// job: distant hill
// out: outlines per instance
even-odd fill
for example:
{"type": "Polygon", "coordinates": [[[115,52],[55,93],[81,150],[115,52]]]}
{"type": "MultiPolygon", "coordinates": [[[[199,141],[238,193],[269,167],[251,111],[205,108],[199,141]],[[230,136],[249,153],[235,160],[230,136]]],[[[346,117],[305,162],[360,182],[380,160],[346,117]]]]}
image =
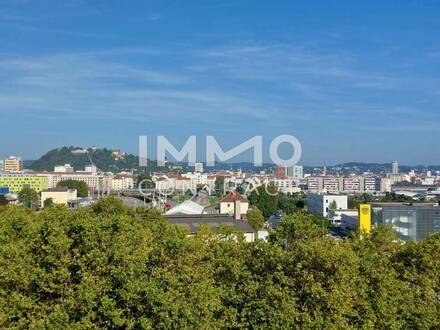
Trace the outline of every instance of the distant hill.
{"type": "MultiPolygon", "coordinates": [[[[361,173],[366,172],[381,173],[390,172],[392,167],[392,163],[373,163],[353,162],[350,162],[332,166],[327,166],[327,170],[331,172],[346,173],[361,173]]],[[[401,173],[407,173],[414,169],[417,172],[424,172],[428,170],[435,171],[440,170],[440,165],[417,165],[413,166],[403,165],[399,165],[399,169],[401,173]]]]}
{"type": "MultiPolygon", "coordinates": [[[[102,149],[83,149],[71,146],[69,147],[64,147],[51,150],[41,157],[41,158],[30,163],[28,167],[30,169],[41,171],[53,171],[54,167],[58,165],[70,164],[76,170],[84,170],[85,166],[90,165],[92,160],[94,165],[96,165],[99,170],[104,171],[119,172],[125,170],[138,169],[138,156],[130,154],[125,154],[117,156],[113,154],[114,151],[106,148],[102,149]]],[[[157,169],[157,165],[155,161],[150,161],[149,159],[147,170],[149,171],[153,171],[157,169]]]]}

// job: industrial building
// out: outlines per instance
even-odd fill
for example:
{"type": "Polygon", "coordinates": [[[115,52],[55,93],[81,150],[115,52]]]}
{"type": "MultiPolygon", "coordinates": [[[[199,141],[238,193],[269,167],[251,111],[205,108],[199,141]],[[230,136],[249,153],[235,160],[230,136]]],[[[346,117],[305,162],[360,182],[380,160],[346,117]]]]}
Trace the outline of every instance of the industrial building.
{"type": "Polygon", "coordinates": [[[399,237],[403,240],[410,240],[419,241],[424,239],[431,234],[440,232],[440,206],[436,203],[416,203],[412,204],[396,203],[372,203],[372,223],[374,226],[383,225],[385,226],[390,225],[395,229],[399,237]]]}

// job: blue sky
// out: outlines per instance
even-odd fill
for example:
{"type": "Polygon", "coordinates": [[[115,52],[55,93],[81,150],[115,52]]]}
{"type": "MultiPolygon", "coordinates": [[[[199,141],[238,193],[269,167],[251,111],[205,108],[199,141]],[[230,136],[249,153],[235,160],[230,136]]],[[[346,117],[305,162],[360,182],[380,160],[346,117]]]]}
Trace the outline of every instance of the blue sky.
{"type": "Polygon", "coordinates": [[[198,135],[200,151],[204,135],[214,135],[226,150],[256,135],[263,135],[265,144],[279,134],[294,134],[303,144],[303,164],[339,163],[349,161],[388,162],[396,159],[405,164],[440,164],[439,141],[440,135],[440,4],[436,1],[340,1],[331,4],[327,1],[153,1],[88,1],[0,0],[0,109],[1,121],[0,158],[15,153],[26,159],[36,158],[51,148],[66,145],[111,147],[137,153],[138,135],[164,135],[177,145],[191,135],[198,135]]]}

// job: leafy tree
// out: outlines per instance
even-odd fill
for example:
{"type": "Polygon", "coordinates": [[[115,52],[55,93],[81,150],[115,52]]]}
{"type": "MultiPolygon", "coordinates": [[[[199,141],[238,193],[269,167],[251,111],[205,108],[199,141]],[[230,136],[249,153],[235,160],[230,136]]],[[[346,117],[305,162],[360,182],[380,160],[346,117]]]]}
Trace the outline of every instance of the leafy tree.
{"type": "Polygon", "coordinates": [[[336,199],[335,201],[334,199],[330,205],[330,209],[335,210],[336,210],[338,206],[337,205],[336,199]]]}
{"type": "Polygon", "coordinates": [[[245,195],[245,190],[242,185],[238,185],[237,187],[236,185],[235,191],[238,193],[243,195],[244,193],[245,195]]]}
{"type": "Polygon", "coordinates": [[[277,188],[272,185],[267,186],[260,186],[252,191],[249,197],[249,200],[252,205],[257,207],[262,212],[264,217],[267,218],[276,212],[278,203],[278,197],[277,188]]]}
{"type": "Polygon", "coordinates": [[[296,208],[300,209],[304,209],[306,205],[306,202],[303,200],[297,200],[295,204],[296,208]]]}
{"type": "Polygon", "coordinates": [[[155,188],[155,184],[154,183],[151,179],[150,175],[145,174],[141,174],[136,177],[136,182],[135,187],[139,187],[143,189],[151,189],[155,188]]]}
{"type": "Polygon", "coordinates": [[[440,234],[432,235],[422,242],[400,242],[391,228],[376,227],[370,234],[356,234],[345,239],[335,240],[327,236],[322,218],[301,210],[284,216],[268,242],[261,240],[247,243],[244,235],[225,225],[215,230],[203,225],[195,236],[189,237],[186,228],[170,225],[159,211],[145,208],[127,209],[116,198],[105,198],[92,207],[72,211],[58,205],[36,212],[11,205],[0,208],[0,328],[159,328],[204,328],[363,329],[440,329],[440,234]]]}
{"type": "Polygon", "coordinates": [[[247,211],[247,220],[248,222],[252,227],[257,234],[259,230],[263,228],[265,221],[265,219],[263,215],[260,210],[256,207],[253,207],[247,211]]]}
{"type": "Polygon", "coordinates": [[[273,240],[284,242],[281,244],[290,244],[295,243],[296,240],[305,240],[323,238],[328,232],[328,225],[323,218],[311,213],[304,211],[300,211],[289,215],[284,215],[271,238],[273,240]]]}
{"type": "Polygon", "coordinates": [[[128,212],[128,210],[120,199],[116,197],[108,197],[100,200],[96,203],[92,205],[92,209],[96,214],[115,215],[120,215],[124,214],[128,212]]]}
{"type": "Polygon", "coordinates": [[[89,188],[86,182],[80,181],[70,179],[68,180],[60,181],[57,185],[57,187],[66,187],[70,189],[74,189],[77,190],[78,197],[87,197],[89,192],[89,188]]]}
{"type": "Polygon", "coordinates": [[[225,191],[225,186],[224,188],[225,182],[225,181],[223,177],[217,177],[215,181],[215,193],[218,198],[221,198],[223,195],[225,191]]]}
{"type": "Polygon", "coordinates": [[[356,194],[352,196],[348,196],[348,208],[351,209],[357,209],[359,205],[360,204],[369,203],[375,200],[374,199],[370,194],[364,193],[362,194],[356,194]]]}
{"type": "Polygon", "coordinates": [[[301,193],[291,194],[285,195],[287,194],[279,193],[278,198],[278,204],[277,209],[282,210],[284,214],[290,214],[300,210],[304,209],[305,205],[305,199],[306,199],[305,195],[301,193]]]}
{"type": "Polygon", "coordinates": [[[25,208],[38,209],[39,205],[38,204],[38,194],[35,190],[28,187],[24,187],[18,194],[18,199],[22,204],[25,208]]]}
{"type": "Polygon", "coordinates": [[[44,208],[47,208],[53,205],[53,200],[52,198],[48,198],[44,200],[43,204],[44,208]]]}

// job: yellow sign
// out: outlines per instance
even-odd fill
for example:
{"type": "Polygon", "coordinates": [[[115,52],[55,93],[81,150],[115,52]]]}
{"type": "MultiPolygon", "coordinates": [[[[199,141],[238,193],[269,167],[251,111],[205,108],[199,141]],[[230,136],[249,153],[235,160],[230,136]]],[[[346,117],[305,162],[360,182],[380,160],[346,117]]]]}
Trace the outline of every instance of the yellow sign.
{"type": "Polygon", "coordinates": [[[359,207],[359,231],[369,233],[371,230],[371,205],[369,204],[360,204],[359,207]]]}

